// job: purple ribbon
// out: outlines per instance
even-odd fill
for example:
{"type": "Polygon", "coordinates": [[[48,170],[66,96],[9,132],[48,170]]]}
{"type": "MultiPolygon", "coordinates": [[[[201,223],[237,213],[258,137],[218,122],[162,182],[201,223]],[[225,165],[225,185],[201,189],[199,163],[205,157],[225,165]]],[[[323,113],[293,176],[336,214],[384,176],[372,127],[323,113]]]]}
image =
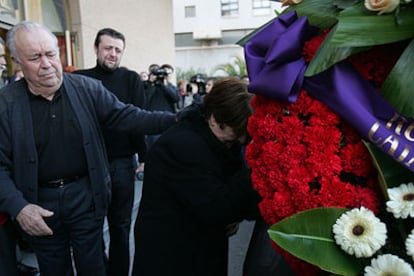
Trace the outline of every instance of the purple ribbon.
{"type": "Polygon", "coordinates": [[[271,97],[275,97],[281,100],[296,101],[304,79],[304,74],[306,67],[305,61],[301,54],[304,41],[308,39],[316,32],[316,28],[309,25],[307,19],[303,17],[298,19],[295,13],[289,13],[279,17],[253,36],[250,41],[246,43],[244,48],[246,59],[246,63],[250,80],[249,91],[271,97]],[[276,86],[273,80],[277,81],[276,86]]]}
{"type": "Polygon", "coordinates": [[[328,106],[354,127],[362,137],[370,141],[379,148],[414,172],[414,121],[399,114],[346,60],[334,65],[325,71],[311,77],[304,77],[306,65],[301,53],[305,41],[315,34],[315,27],[311,26],[305,16],[298,18],[295,12],[290,12],[276,18],[262,30],[254,35],[245,45],[245,57],[250,80],[249,91],[253,93],[285,101],[295,102],[302,87],[306,89],[308,93],[328,106]]]}

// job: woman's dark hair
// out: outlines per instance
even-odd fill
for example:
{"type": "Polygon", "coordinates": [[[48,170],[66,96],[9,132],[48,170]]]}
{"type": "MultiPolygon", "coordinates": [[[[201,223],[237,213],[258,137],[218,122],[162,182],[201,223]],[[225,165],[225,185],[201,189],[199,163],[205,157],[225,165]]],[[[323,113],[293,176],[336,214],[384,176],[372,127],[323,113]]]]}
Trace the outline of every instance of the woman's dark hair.
{"type": "Polygon", "coordinates": [[[247,91],[247,86],[245,82],[236,78],[225,78],[216,82],[210,93],[206,94],[203,104],[206,118],[210,118],[212,114],[219,125],[226,125],[232,128],[236,135],[239,137],[245,134],[247,126],[248,120],[253,111],[252,107],[250,104],[251,96],[247,91]]]}

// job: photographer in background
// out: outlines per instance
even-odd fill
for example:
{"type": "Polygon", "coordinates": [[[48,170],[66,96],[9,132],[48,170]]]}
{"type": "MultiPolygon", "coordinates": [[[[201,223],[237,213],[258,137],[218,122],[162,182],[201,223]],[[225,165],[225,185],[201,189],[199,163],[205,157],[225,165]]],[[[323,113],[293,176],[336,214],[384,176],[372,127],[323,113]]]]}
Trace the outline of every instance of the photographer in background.
{"type": "Polygon", "coordinates": [[[148,81],[145,85],[146,105],[146,109],[149,110],[166,111],[175,112],[174,105],[179,99],[177,88],[169,82],[169,75],[173,72],[171,69],[163,67],[154,64],[149,67],[150,76],[148,81]]]}
{"type": "Polygon", "coordinates": [[[210,92],[214,85],[217,80],[217,78],[215,77],[208,77],[206,81],[206,86],[205,84],[206,90],[207,95],[210,92]]]}
{"type": "MultiPolygon", "coordinates": [[[[177,88],[169,82],[169,75],[173,73],[172,66],[168,65],[164,65],[161,68],[158,64],[153,64],[149,66],[149,80],[144,83],[144,87],[146,102],[145,109],[152,111],[164,111],[175,112],[175,105],[180,99],[177,88]]],[[[148,135],[146,139],[147,146],[148,148],[158,139],[159,135],[148,135]]]]}
{"type": "Polygon", "coordinates": [[[176,91],[177,95],[178,93],[178,89],[171,81],[171,77],[174,72],[174,68],[169,64],[163,64],[161,67],[161,69],[164,69],[166,71],[167,75],[165,77],[166,81],[167,79],[167,84],[166,86],[172,90],[176,91]]]}
{"type": "Polygon", "coordinates": [[[194,102],[193,97],[193,92],[192,94],[193,89],[191,84],[186,80],[179,80],[177,83],[178,94],[179,94],[180,99],[176,104],[176,112],[178,112],[190,105],[194,102]]]}
{"type": "Polygon", "coordinates": [[[190,83],[192,87],[192,91],[195,104],[196,103],[202,103],[203,101],[203,99],[206,94],[206,80],[204,76],[202,74],[198,73],[190,78],[190,83]]]}

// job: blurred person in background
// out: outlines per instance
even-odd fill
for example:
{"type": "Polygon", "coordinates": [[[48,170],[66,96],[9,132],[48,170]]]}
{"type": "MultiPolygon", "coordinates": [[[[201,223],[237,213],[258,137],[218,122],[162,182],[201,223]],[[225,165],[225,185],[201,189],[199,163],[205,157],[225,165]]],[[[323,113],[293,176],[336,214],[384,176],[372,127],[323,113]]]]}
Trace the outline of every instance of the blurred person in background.
{"type": "Polygon", "coordinates": [[[10,83],[17,81],[25,77],[24,76],[24,75],[22,70],[21,70],[20,66],[17,66],[14,71],[14,73],[11,77],[10,79],[10,83]]]}
{"type": "MultiPolygon", "coordinates": [[[[16,246],[15,235],[14,237],[12,223],[8,215],[0,212],[0,274],[3,275],[17,276],[16,246]]],[[[0,67],[2,71],[6,70],[7,62],[5,56],[5,42],[0,36],[0,67]]],[[[0,83],[0,88],[4,86],[4,83],[0,83]]]]}
{"type": "Polygon", "coordinates": [[[164,111],[175,112],[174,105],[179,99],[178,90],[169,81],[169,75],[173,72],[167,68],[163,68],[155,64],[151,64],[149,68],[150,72],[148,83],[145,87],[146,105],[146,110],[151,110],[164,111]]]}
{"type": "Polygon", "coordinates": [[[176,104],[176,112],[180,111],[184,108],[192,104],[194,100],[193,97],[193,85],[195,86],[195,85],[188,82],[187,80],[181,80],[177,82],[178,94],[179,92],[180,99],[176,104]]]}
{"type": "Polygon", "coordinates": [[[193,95],[193,101],[196,103],[202,103],[203,101],[203,99],[206,94],[206,79],[204,75],[200,73],[196,73],[198,74],[194,75],[190,78],[190,82],[193,95]]]}
{"type": "MultiPolygon", "coordinates": [[[[156,64],[151,64],[149,67],[149,73],[150,71],[149,79],[144,86],[146,101],[145,109],[152,111],[161,111],[176,112],[175,108],[177,103],[180,99],[178,91],[173,85],[169,83],[169,76],[173,72],[167,67],[161,67],[156,64]]],[[[159,137],[159,135],[147,135],[146,139],[147,147],[150,148],[155,142],[159,137]]]]}
{"type": "Polygon", "coordinates": [[[172,90],[174,90],[178,95],[178,90],[176,86],[172,83],[171,79],[174,72],[174,69],[172,65],[168,64],[163,64],[161,67],[162,70],[163,68],[166,72],[167,73],[165,77],[166,81],[166,86],[172,90]]]}
{"type": "Polygon", "coordinates": [[[149,77],[148,78],[148,73],[146,71],[142,71],[141,73],[140,71],[140,78],[142,82],[148,81],[149,77]]]}
{"type": "Polygon", "coordinates": [[[217,80],[217,78],[215,77],[208,77],[206,81],[205,88],[206,86],[206,93],[210,93],[211,89],[213,88],[214,84],[217,80]]]}

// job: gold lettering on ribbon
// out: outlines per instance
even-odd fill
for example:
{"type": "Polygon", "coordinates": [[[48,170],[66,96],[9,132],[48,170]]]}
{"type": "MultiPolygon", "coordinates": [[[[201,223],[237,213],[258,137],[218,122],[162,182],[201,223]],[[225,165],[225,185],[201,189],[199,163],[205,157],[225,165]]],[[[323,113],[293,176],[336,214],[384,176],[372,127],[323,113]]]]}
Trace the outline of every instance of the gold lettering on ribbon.
{"type": "Polygon", "coordinates": [[[374,139],[374,135],[377,130],[379,129],[380,125],[380,123],[379,122],[375,122],[371,127],[368,133],[368,137],[372,142],[376,144],[380,142],[381,141],[381,137],[380,137],[376,140],[374,139]]]}
{"type": "Polygon", "coordinates": [[[414,157],[412,158],[408,161],[405,163],[404,164],[408,167],[410,167],[414,162],[414,157]]]}
{"type": "MultiPolygon", "coordinates": [[[[378,121],[373,124],[372,125],[368,132],[368,137],[371,142],[375,144],[380,148],[384,149],[386,145],[389,145],[388,154],[392,156],[395,160],[403,164],[408,167],[411,167],[414,163],[414,157],[409,157],[411,150],[410,145],[405,145],[403,151],[398,155],[400,156],[395,156],[397,150],[400,145],[400,141],[398,136],[399,133],[401,136],[401,132],[403,127],[403,122],[407,122],[406,118],[398,117],[394,115],[387,123],[386,128],[391,130],[393,125],[397,120],[402,119],[395,126],[394,131],[396,135],[392,134],[385,138],[381,137],[380,135],[376,135],[378,131],[382,124],[378,121]],[[409,161],[405,159],[410,158],[409,161]]],[[[410,141],[414,141],[414,137],[410,135],[414,132],[414,125],[410,124],[408,128],[404,132],[404,137],[409,138],[410,141]]]]}
{"type": "Polygon", "coordinates": [[[405,117],[395,112],[391,119],[387,122],[386,127],[387,128],[394,131],[397,135],[402,135],[402,130],[405,125],[407,128],[403,133],[404,137],[410,142],[414,142],[414,124],[412,123],[411,123],[407,125],[408,121],[405,117]]]}
{"type": "Polygon", "coordinates": [[[386,128],[391,129],[394,123],[396,123],[394,132],[398,135],[401,135],[401,130],[404,125],[407,121],[404,117],[400,116],[398,113],[394,113],[393,117],[387,122],[386,127],[386,128]]]}
{"type": "Polygon", "coordinates": [[[404,161],[402,160],[405,160],[410,152],[410,148],[407,144],[404,149],[400,155],[397,159],[397,161],[402,162],[404,161]]]}
{"type": "Polygon", "coordinates": [[[383,147],[387,144],[391,144],[390,145],[388,152],[389,154],[393,156],[398,147],[399,143],[399,142],[398,138],[393,135],[389,135],[380,146],[383,147]]]}
{"type": "Polygon", "coordinates": [[[414,125],[411,123],[404,132],[404,137],[411,142],[414,142],[414,138],[412,134],[414,129],[414,125]]]}

